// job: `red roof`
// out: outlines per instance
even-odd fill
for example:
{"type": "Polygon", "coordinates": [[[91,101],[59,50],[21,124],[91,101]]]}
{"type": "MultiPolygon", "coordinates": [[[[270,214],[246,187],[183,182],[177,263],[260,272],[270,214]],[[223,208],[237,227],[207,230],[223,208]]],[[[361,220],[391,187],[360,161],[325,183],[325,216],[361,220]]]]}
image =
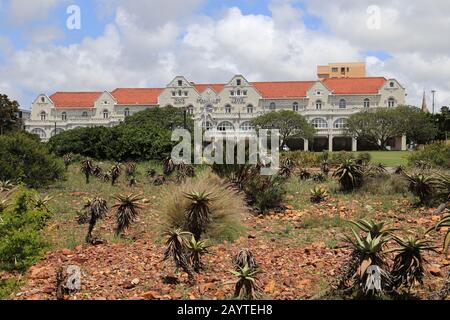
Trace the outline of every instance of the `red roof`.
{"type": "Polygon", "coordinates": [[[259,91],[263,98],[273,99],[282,98],[297,98],[306,97],[306,91],[314,85],[315,81],[290,81],[286,82],[258,82],[250,83],[259,91]]]}
{"type": "Polygon", "coordinates": [[[223,89],[225,85],[223,84],[194,84],[194,86],[199,93],[200,93],[204,92],[207,88],[211,88],[212,89],[217,93],[221,92],[223,89]]]}
{"type": "Polygon", "coordinates": [[[57,92],[49,97],[54,103],[56,108],[93,108],[95,102],[101,94],[101,92],[57,92]]]}
{"type": "Polygon", "coordinates": [[[158,98],[161,93],[164,90],[160,88],[118,88],[111,92],[112,96],[117,100],[118,104],[125,105],[158,105],[158,98]]]}
{"type": "Polygon", "coordinates": [[[378,94],[379,90],[384,85],[387,80],[383,77],[374,77],[370,78],[329,78],[322,81],[334,94],[378,94]]]}

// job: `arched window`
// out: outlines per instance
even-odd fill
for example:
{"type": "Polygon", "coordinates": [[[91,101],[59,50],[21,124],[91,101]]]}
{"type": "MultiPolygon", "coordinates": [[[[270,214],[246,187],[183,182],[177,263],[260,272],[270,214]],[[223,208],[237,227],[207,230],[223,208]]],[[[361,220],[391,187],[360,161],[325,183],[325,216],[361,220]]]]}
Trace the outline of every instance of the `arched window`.
{"type": "Polygon", "coordinates": [[[365,100],[364,98],[364,108],[370,108],[370,99],[366,98],[365,100]]]}
{"type": "Polygon", "coordinates": [[[316,103],[316,110],[321,110],[322,108],[322,101],[321,100],[317,100],[316,103]]]}
{"type": "Polygon", "coordinates": [[[82,113],[82,117],[85,118],[89,117],[88,116],[88,112],[86,111],[85,111],[82,113]]]}
{"type": "Polygon", "coordinates": [[[227,121],[226,121],[224,122],[223,122],[219,124],[217,129],[219,130],[217,131],[230,131],[234,130],[234,128],[233,124],[227,121]]]}
{"type": "Polygon", "coordinates": [[[103,112],[103,117],[104,119],[108,119],[109,118],[109,114],[108,110],[105,109],[103,112]]]}
{"type": "Polygon", "coordinates": [[[253,105],[248,105],[247,108],[247,112],[248,114],[252,114],[254,110],[253,105]]]}
{"type": "Polygon", "coordinates": [[[67,121],[67,113],[65,112],[64,111],[61,115],[62,122],[63,121],[67,121]]]}
{"type": "Polygon", "coordinates": [[[391,97],[390,99],[389,97],[388,103],[388,107],[395,107],[396,101],[395,103],[395,99],[391,97]]]}
{"type": "Polygon", "coordinates": [[[269,110],[274,111],[276,110],[276,104],[277,103],[273,102],[271,104],[270,102],[269,110]]]}
{"type": "Polygon", "coordinates": [[[334,124],[334,128],[339,129],[343,129],[348,127],[348,120],[345,118],[339,118],[341,119],[337,119],[334,124]]]}
{"type": "Polygon", "coordinates": [[[345,109],[347,107],[347,103],[345,99],[341,99],[339,102],[339,108],[341,109],[345,109]]]}
{"type": "Polygon", "coordinates": [[[45,103],[45,97],[41,97],[41,103],[45,103]]]}
{"type": "Polygon", "coordinates": [[[203,130],[204,130],[208,131],[213,129],[214,127],[212,123],[208,121],[205,123],[203,123],[203,130]]]}
{"type": "Polygon", "coordinates": [[[231,114],[232,110],[232,107],[230,105],[226,105],[225,108],[225,113],[230,114],[231,114]]]}
{"type": "Polygon", "coordinates": [[[293,110],[294,112],[298,112],[299,110],[299,106],[298,102],[294,102],[293,105],[293,110]]]}
{"type": "Polygon", "coordinates": [[[39,128],[38,128],[31,130],[31,133],[36,135],[39,136],[40,139],[44,139],[46,138],[46,134],[44,130],[39,128]]]}
{"type": "Polygon", "coordinates": [[[189,115],[193,115],[194,113],[194,108],[191,104],[189,107],[188,105],[187,112],[189,115]]]}
{"type": "Polygon", "coordinates": [[[250,131],[254,129],[254,128],[251,123],[247,121],[247,122],[242,123],[240,126],[240,130],[245,131],[250,131]]]}
{"type": "Polygon", "coordinates": [[[127,117],[131,116],[130,115],[130,109],[129,108],[125,108],[124,112],[124,116],[127,117]]]}
{"type": "Polygon", "coordinates": [[[321,118],[316,118],[312,120],[311,123],[316,129],[323,129],[328,128],[328,122],[321,118]]]}
{"type": "Polygon", "coordinates": [[[47,116],[46,112],[42,111],[40,114],[41,121],[45,121],[47,117],[47,116]]]}
{"type": "Polygon", "coordinates": [[[390,88],[394,88],[395,86],[394,82],[390,82],[390,88]]]}

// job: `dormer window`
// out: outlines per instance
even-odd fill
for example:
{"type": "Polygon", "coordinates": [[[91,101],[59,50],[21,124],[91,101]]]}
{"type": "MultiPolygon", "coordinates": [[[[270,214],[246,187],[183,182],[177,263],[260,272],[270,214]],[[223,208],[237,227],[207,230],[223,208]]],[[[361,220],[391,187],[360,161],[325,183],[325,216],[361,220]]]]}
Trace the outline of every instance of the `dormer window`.
{"type": "Polygon", "coordinates": [[[41,103],[45,103],[45,97],[41,97],[41,103]]]}
{"type": "Polygon", "coordinates": [[[347,103],[345,99],[341,99],[339,102],[339,108],[341,109],[345,109],[347,107],[347,103]]]}
{"type": "Polygon", "coordinates": [[[62,121],[67,121],[67,113],[65,112],[63,112],[61,116],[62,121]]]}
{"type": "Polygon", "coordinates": [[[237,82],[237,86],[241,86],[242,81],[240,80],[242,79],[237,79],[236,84],[237,82]]]}
{"type": "Polygon", "coordinates": [[[294,112],[298,112],[299,110],[299,104],[296,102],[294,102],[293,105],[293,110],[294,112]]]}
{"type": "Polygon", "coordinates": [[[82,113],[82,117],[85,118],[89,117],[88,116],[88,112],[86,111],[85,111],[82,113]]]}
{"type": "Polygon", "coordinates": [[[390,82],[390,88],[394,88],[395,86],[394,82],[390,82]]]}
{"type": "Polygon", "coordinates": [[[370,99],[366,98],[365,100],[364,98],[364,108],[370,108],[370,99]]]}
{"type": "Polygon", "coordinates": [[[183,84],[183,81],[182,80],[178,80],[178,85],[180,88],[183,84]]]}
{"type": "Polygon", "coordinates": [[[276,109],[276,104],[277,103],[274,102],[270,103],[269,109],[272,111],[275,111],[276,109]]]}
{"type": "Polygon", "coordinates": [[[124,115],[125,117],[129,117],[130,115],[130,109],[128,108],[127,107],[124,111],[124,115]]]}

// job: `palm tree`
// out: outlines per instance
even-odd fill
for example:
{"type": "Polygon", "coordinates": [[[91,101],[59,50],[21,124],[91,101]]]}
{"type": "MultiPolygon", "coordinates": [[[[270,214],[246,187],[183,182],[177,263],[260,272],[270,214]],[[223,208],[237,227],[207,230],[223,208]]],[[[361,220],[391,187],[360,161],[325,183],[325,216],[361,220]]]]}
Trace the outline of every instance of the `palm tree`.
{"type": "Polygon", "coordinates": [[[117,223],[116,234],[117,236],[123,233],[131,224],[131,223],[135,221],[139,213],[139,210],[143,207],[139,203],[142,199],[139,195],[130,194],[128,195],[118,195],[113,198],[118,201],[112,208],[116,208],[116,215],[117,223]]]}
{"type": "Polygon", "coordinates": [[[434,191],[438,187],[439,183],[438,179],[431,175],[423,173],[411,173],[413,174],[403,173],[404,177],[405,177],[409,184],[409,188],[410,192],[414,195],[419,198],[419,204],[424,205],[429,205],[433,199],[434,191]]]}
{"type": "Polygon", "coordinates": [[[333,176],[337,178],[340,184],[343,191],[348,192],[353,190],[362,186],[363,180],[363,173],[362,166],[356,163],[351,159],[349,160],[344,160],[343,162],[334,173],[333,176]]]}
{"type": "Polygon", "coordinates": [[[167,239],[165,245],[166,243],[166,249],[164,253],[164,257],[163,261],[167,260],[172,259],[174,263],[177,270],[181,269],[188,274],[189,279],[190,283],[194,281],[194,277],[189,264],[188,259],[186,254],[188,246],[188,242],[187,237],[192,237],[191,233],[183,231],[180,229],[174,229],[164,233],[167,239]]]}
{"type": "Polygon", "coordinates": [[[241,268],[237,271],[232,270],[231,273],[238,278],[235,287],[234,298],[237,298],[245,300],[253,300],[257,298],[259,294],[259,287],[257,283],[257,276],[260,272],[260,271],[252,269],[247,266],[243,267],[245,268],[241,268]]]}
{"type": "Polygon", "coordinates": [[[89,184],[89,180],[90,176],[92,173],[93,168],[93,164],[91,160],[87,159],[83,161],[82,160],[81,167],[81,171],[84,175],[85,173],[86,183],[87,184],[89,184]]]}
{"type": "Polygon", "coordinates": [[[194,236],[196,241],[200,240],[202,234],[206,229],[211,220],[210,213],[211,215],[211,200],[212,202],[211,194],[205,191],[199,192],[195,191],[184,196],[191,201],[186,210],[187,220],[187,225],[188,229],[194,236]]]}
{"type": "Polygon", "coordinates": [[[113,165],[110,170],[109,173],[111,178],[111,182],[112,186],[114,186],[117,180],[120,176],[121,172],[121,167],[119,163],[118,163],[114,165],[113,165]]]}
{"type": "Polygon", "coordinates": [[[193,268],[195,272],[199,273],[202,268],[203,270],[203,264],[201,261],[201,257],[206,254],[208,253],[208,247],[206,243],[206,241],[198,241],[192,236],[190,240],[187,244],[187,246],[189,253],[189,261],[193,268]]]}
{"type": "Polygon", "coordinates": [[[86,237],[86,242],[91,244],[93,239],[92,236],[92,232],[97,222],[97,220],[102,219],[106,216],[108,209],[106,200],[100,197],[96,197],[92,199],[87,199],[84,208],[90,216],[89,225],[88,231],[86,237]]]}
{"type": "Polygon", "coordinates": [[[425,271],[424,265],[426,261],[423,257],[423,252],[428,251],[432,251],[436,252],[436,248],[432,246],[430,241],[422,240],[411,236],[405,239],[394,236],[393,239],[400,247],[387,251],[397,253],[394,259],[394,265],[391,273],[394,288],[405,287],[409,293],[413,285],[417,284],[423,284],[423,279],[425,271]]]}

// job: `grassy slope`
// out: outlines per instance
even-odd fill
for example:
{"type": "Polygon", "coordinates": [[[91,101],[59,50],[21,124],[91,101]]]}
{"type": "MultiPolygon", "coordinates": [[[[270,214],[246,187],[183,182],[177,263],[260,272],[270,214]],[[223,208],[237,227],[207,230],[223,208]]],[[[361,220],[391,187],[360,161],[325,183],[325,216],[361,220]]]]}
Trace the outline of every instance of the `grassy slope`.
{"type": "Polygon", "coordinates": [[[384,165],[393,167],[402,165],[406,166],[408,162],[407,158],[410,152],[406,151],[372,151],[374,152],[369,152],[372,157],[372,162],[384,164],[384,165]]]}

